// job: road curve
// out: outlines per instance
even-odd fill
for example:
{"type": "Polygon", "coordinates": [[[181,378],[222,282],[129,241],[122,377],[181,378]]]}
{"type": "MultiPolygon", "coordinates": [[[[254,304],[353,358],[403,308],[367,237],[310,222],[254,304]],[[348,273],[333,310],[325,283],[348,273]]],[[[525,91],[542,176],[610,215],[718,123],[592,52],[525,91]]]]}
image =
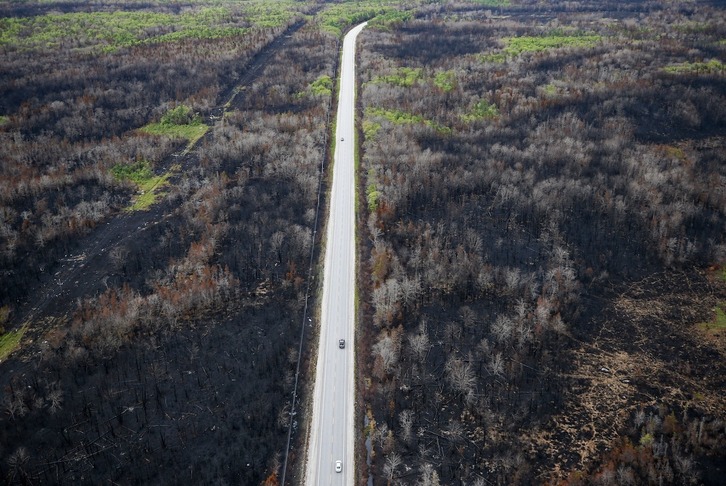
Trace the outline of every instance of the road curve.
{"type": "Polygon", "coordinates": [[[354,340],[355,238],[355,181],[354,172],[355,142],[355,40],[366,23],[354,27],[345,37],[343,45],[335,141],[333,176],[327,227],[319,345],[313,401],[313,413],[306,466],[306,486],[344,485],[353,486],[355,478],[354,455],[354,340]],[[342,471],[338,473],[335,469],[336,461],[341,461],[342,471]],[[339,347],[339,339],[346,339],[345,349],[339,347]]]}

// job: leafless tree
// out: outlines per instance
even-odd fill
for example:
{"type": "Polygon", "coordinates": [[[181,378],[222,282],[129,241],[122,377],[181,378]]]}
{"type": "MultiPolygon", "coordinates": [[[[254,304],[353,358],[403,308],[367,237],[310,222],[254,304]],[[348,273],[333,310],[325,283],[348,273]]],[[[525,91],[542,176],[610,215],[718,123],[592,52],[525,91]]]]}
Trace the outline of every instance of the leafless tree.
{"type": "Polygon", "coordinates": [[[430,348],[430,343],[427,329],[425,321],[422,320],[417,331],[417,332],[408,335],[408,339],[411,350],[412,353],[419,363],[423,363],[424,360],[430,348]]]}
{"type": "Polygon", "coordinates": [[[500,343],[507,344],[512,337],[514,329],[514,322],[508,317],[503,315],[499,315],[496,319],[494,323],[491,328],[491,332],[496,341],[500,343]]]}
{"type": "Polygon", "coordinates": [[[492,355],[488,367],[491,374],[497,377],[501,377],[504,376],[504,360],[501,352],[492,355]]]}
{"type": "Polygon", "coordinates": [[[402,459],[398,453],[394,452],[390,452],[386,457],[384,468],[384,473],[387,478],[389,486],[390,485],[396,472],[396,470],[402,463],[402,459]]]}
{"type": "Polygon", "coordinates": [[[401,426],[402,432],[401,438],[405,443],[409,444],[412,438],[413,414],[413,410],[403,410],[399,415],[399,421],[401,426]]]}
{"type": "Polygon", "coordinates": [[[471,364],[453,356],[450,356],[446,363],[445,369],[451,386],[457,392],[461,394],[466,394],[475,388],[476,382],[476,377],[472,368],[471,364]]]}
{"type": "Polygon", "coordinates": [[[437,472],[430,463],[425,463],[420,466],[421,472],[417,485],[420,486],[440,486],[440,480],[437,472]]]}
{"type": "Polygon", "coordinates": [[[373,354],[382,357],[384,368],[387,373],[390,373],[392,369],[398,362],[400,351],[400,341],[396,336],[391,333],[384,331],[377,342],[373,347],[373,354]]]}

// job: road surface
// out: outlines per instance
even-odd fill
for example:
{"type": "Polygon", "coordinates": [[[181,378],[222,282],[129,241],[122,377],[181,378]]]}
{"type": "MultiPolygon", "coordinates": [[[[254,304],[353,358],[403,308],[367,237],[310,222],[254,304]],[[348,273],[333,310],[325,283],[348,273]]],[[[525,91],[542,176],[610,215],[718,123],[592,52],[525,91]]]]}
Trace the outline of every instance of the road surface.
{"type": "Polygon", "coordinates": [[[327,227],[322,305],[319,346],[314,393],[313,414],[308,451],[305,485],[312,486],[342,485],[353,486],[355,476],[354,455],[354,329],[355,247],[355,186],[354,182],[355,130],[355,42],[358,34],[365,26],[365,22],[351,30],[344,38],[341,66],[341,81],[336,125],[334,163],[329,216],[327,227]],[[336,461],[342,461],[342,472],[335,472],[336,461]],[[339,348],[339,339],[346,339],[345,349],[339,348]]]}

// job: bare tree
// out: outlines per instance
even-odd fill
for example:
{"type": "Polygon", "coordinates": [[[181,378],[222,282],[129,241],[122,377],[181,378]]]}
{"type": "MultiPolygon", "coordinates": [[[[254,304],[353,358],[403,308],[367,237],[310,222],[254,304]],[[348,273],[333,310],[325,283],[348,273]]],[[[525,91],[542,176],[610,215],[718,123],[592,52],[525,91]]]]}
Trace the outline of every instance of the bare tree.
{"type": "Polygon", "coordinates": [[[450,383],[453,389],[459,393],[466,394],[473,390],[476,384],[476,378],[470,363],[464,361],[458,358],[450,356],[446,363],[445,368],[450,383]]]}
{"type": "Polygon", "coordinates": [[[374,356],[379,356],[382,358],[385,371],[389,374],[391,370],[398,362],[400,351],[400,342],[390,333],[384,331],[377,342],[372,349],[374,356]]]}
{"type": "Polygon", "coordinates": [[[410,443],[412,437],[413,415],[413,410],[403,410],[399,415],[399,421],[402,429],[402,433],[401,438],[406,444],[410,443]]]}
{"type": "Polygon", "coordinates": [[[388,484],[390,485],[392,481],[395,474],[397,468],[402,464],[402,459],[396,452],[392,452],[387,455],[384,467],[384,473],[388,480],[388,484]]]}
{"type": "Polygon", "coordinates": [[[412,354],[422,364],[430,348],[430,343],[425,321],[422,320],[419,325],[418,332],[413,334],[409,334],[408,339],[412,354]]]}
{"type": "Polygon", "coordinates": [[[488,368],[492,375],[496,377],[500,377],[504,375],[504,362],[501,351],[497,353],[492,355],[489,364],[488,368]]]}
{"type": "Polygon", "coordinates": [[[52,415],[58,412],[62,408],[63,400],[63,394],[61,390],[57,388],[53,388],[48,394],[47,399],[49,403],[49,410],[52,415]]]}
{"type": "Polygon", "coordinates": [[[408,307],[413,306],[416,302],[422,291],[421,282],[420,278],[417,276],[413,278],[404,277],[401,281],[400,288],[400,296],[403,303],[408,307]]]}
{"type": "Polygon", "coordinates": [[[430,463],[425,463],[421,465],[421,475],[417,484],[420,486],[440,486],[440,480],[437,472],[430,463]]]}
{"type": "Polygon", "coordinates": [[[514,327],[514,322],[508,317],[503,315],[499,315],[492,326],[491,330],[492,334],[497,342],[505,344],[511,339],[513,333],[514,327]]]}

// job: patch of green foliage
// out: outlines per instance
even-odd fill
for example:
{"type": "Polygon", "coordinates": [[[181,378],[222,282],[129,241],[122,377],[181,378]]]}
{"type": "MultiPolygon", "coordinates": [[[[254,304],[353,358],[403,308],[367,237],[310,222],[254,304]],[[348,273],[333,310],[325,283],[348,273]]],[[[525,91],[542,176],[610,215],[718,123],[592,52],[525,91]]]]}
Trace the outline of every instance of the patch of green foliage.
{"type": "Polygon", "coordinates": [[[309,89],[312,94],[318,96],[328,96],[332,94],[333,82],[330,76],[326,75],[322,75],[311,84],[309,89]]]}
{"type": "Polygon", "coordinates": [[[0,115],[0,126],[2,126],[8,123],[9,121],[9,117],[5,115],[0,115]]]}
{"type": "Polygon", "coordinates": [[[317,14],[317,18],[322,30],[329,32],[339,37],[347,27],[366,21],[371,21],[371,26],[376,26],[386,28],[391,24],[397,21],[401,18],[403,13],[399,11],[400,6],[391,0],[368,0],[364,1],[333,3],[329,4],[317,14]]]}
{"type": "Polygon", "coordinates": [[[695,22],[687,22],[678,24],[674,26],[675,30],[686,33],[703,33],[715,28],[713,24],[693,21],[695,22]]]}
{"type": "Polygon", "coordinates": [[[409,113],[398,110],[388,110],[380,108],[369,108],[366,114],[370,117],[378,117],[383,118],[395,124],[424,124],[442,133],[450,133],[451,129],[448,127],[440,125],[433,121],[427,119],[422,116],[409,113]]]}
{"type": "Polygon", "coordinates": [[[713,309],[714,313],[714,317],[711,321],[702,323],[700,325],[701,328],[705,330],[722,330],[726,329],[726,302],[721,302],[713,309]]]}
{"type": "Polygon", "coordinates": [[[154,135],[185,139],[188,141],[187,150],[190,150],[203,135],[207,132],[209,127],[203,123],[201,116],[195,113],[188,107],[184,105],[179,105],[162,116],[161,121],[157,123],[148,124],[140,129],[142,132],[154,135]]]}
{"type": "Polygon", "coordinates": [[[389,30],[411,19],[411,12],[403,11],[392,9],[378,15],[369,21],[368,27],[380,30],[389,30]]]}
{"type": "Polygon", "coordinates": [[[371,81],[373,83],[387,83],[402,87],[411,87],[415,83],[422,78],[422,74],[423,70],[420,68],[414,68],[402,67],[397,69],[395,73],[388,75],[378,76],[371,81]]]}
{"type": "Polygon", "coordinates": [[[368,208],[370,212],[375,212],[378,206],[378,202],[380,197],[380,194],[376,187],[375,180],[375,173],[373,169],[370,169],[368,175],[369,184],[366,189],[366,197],[368,208]]]}
{"type": "Polygon", "coordinates": [[[134,203],[128,208],[128,211],[134,211],[147,209],[158,200],[162,193],[161,189],[165,187],[168,183],[168,179],[172,176],[172,172],[168,172],[159,176],[156,176],[139,185],[139,193],[135,199],[134,203]]]}
{"type": "Polygon", "coordinates": [[[239,6],[211,6],[191,9],[179,14],[175,14],[143,10],[131,11],[52,13],[38,16],[21,18],[0,18],[0,45],[9,45],[21,48],[49,48],[69,44],[75,47],[97,47],[107,52],[120,48],[149,43],[173,42],[185,39],[210,39],[239,36],[248,31],[250,26],[271,27],[284,24],[295,14],[290,2],[250,2],[240,10],[239,6]]]}
{"type": "Polygon", "coordinates": [[[202,123],[201,115],[195,114],[191,108],[185,105],[178,105],[178,106],[170,110],[161,117],[161,124],[166,125],[197,125],[202,123]]]}
{"type": "Polygon", "coordinates": [[[368,120],[364,120],[362,124],[363,131],[365,140],[373,140],[377,134],[381,127],[380,123],[378,123],[368,120]]]}
{"type": "Polygon", "coordinates": [[[112,167],[111,172],[114,177],[118,180],[128,180],[140,185],[154,177],[154,174],[149,163],[146,161],[140,161],[133,164],[117,164],[112,167]]]}
{"type": "Polygon", "coordinates": [[[9,317],[10,311],[7,306],[0,307],[0,361],[1,361],[8,357],[19,345],[19,343],[26,329],[26,324],[16,331],[12,331],[5,333],[4,330],[9,317]]]}
{"type": "Polygon", "coordinates": [[[445,92],[453,90],[456,85],[456,74],[452,71],[445,71],[436,73],[434,80],[434,85],[445,92]]]}
{"type": "Polygon", "coordinates": [[[500,115],[497,106],[493,104],[491,104],[486,100],[481,100],[476,103],[471,113],[462,115],[461,117],[463,121],[468,122],[484,119],[490,119],[495,118],[500,115]]]}
{"type": "Polygon", "coordinates": [[[645,447],[649,446],[653,443],[654,439],[653,435],[649,433],[645,433],[640,439],[640,445],[645,447]]]}
{"type": "Polygon", "coordinates": [[[726,74],[726,66],[721,61],[714,59],[707,62],[696,62],[692,63],[688,62],[667,66],[662,69],[666,72],[672,74],[726,74]]]}
{"type": "Polygon", "coordinates": [[[278,0],[274,1],[262,0],[255,2],[240,2],[237,0],[230,0],[230,4],[237,5],[244,5],[244,13],[250,23],[255,26],[266,28],[278,27],[287,23],[291,20],[300,7],[300,3],[294,0],[278,0]]]}
{"type": "Polygon", "coordinates": [[[206,124],[188,125],[169,125],[161,123],[152,123],[141,128],[140,131],[153,135],[164,136],[172,138],[180,138],[188,140],[187,150],[190,150],[196,143],[200,139],[205,135],[209,128],[206,124]]]}
{"type": "Polygon", "coordinates": [[[526,52],[539,52],[551,49],[564,48],[587,48],[592,47],[602,40],[600,35],[567,35],[553,34],[548,36],[532,36],[510,37],[502,39],[506,45],[504,51],[507,55],[516,56],[526,52]]]}
{"type": "Polygon", "coordinates": [[[510,4],[510,0],[470,0],[473,2],[481,5],[494,7],[498,7],[509,6],[510,4]]]}
{"type": "Polygon", "coordinates": [[[542,87],[543,92],[548,96],[555,96],[557,93],[557,88],[553,82],[542,87]]]}
{"type": "Polygon", "coordinates": [[[160,189],[166,185],[171,174],[171,171],[161,175],[155,176],[148,161],[140,161],[133,164],[117,164],[111,168],[111,172],[116,179],[130,181],[134,183],[137,187],[139,192],[132,205],[126,210],[133,211],[146,209],[154,203],[161,194],[160,189]]]}
{"type": "Polygon", "coordinates": [[[482,62],[499,63],[504,63],[507,59],[507,55],[503,52],[497,52],[495,53],[483,54],[480,58],[482,62]]]}

